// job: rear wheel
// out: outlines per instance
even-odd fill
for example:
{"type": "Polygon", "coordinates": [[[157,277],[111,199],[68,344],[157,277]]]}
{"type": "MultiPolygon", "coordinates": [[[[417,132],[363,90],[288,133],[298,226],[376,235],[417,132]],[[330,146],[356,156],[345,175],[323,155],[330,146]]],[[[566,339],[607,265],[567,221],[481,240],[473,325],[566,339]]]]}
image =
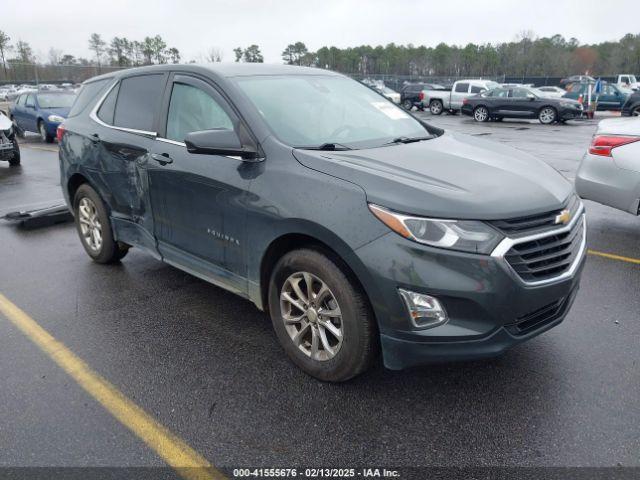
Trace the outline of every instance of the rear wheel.
{"type": "Polygon", "coordinates": [[[540,111],[538,117],[540,123],[545,124],[551,124],[555,122],[557,118],[557,114],[556,110],[552,107],[543,107],[540,111]]]}
{"type": "Polygon", "coordinates": [[[474,120],[478,122],[485,122],[489,120],[489,112],[487,108],[483,106],[479,106],[475,108],[473,112],[474,120]]]}
{"type": "Polygon", "coordinates": [[[351,281],[340,266],[340,262],[317,250],[301,249],[290,252],[282,257],[275,266],[269,285],[269,308],[273,326],[280,343],[292,362],[308,374],[324,381],[338,382],[347,380],[361,373],[371,364],[376,352],[375,320],[365,297],[358,286],[351,281]]]}
{"type": "Polygon", "coordinates": [[[639,106],[635,108],[634,108],[631,113],[631,116],[635,117],[640,116],[640,106],[639,106]]]}
{"type": "Polygon", "coordinates": [[[38,121],[38,128],[42,141],[48,143],[52,143],[53,141],[53,136],[52,136],[46,131],[46,127],[43,120],[38,121]]]}
{"type": "Polygon", "coordinates": [[[429,106],[431,114],[436,115],[440,115],[443,111],[443,104],[441,100],[432,100],[429,106]]]}
{"type": "Polygon", "coordinates": [[[106,207],[97,192],[87,184],[83,184],[78,189],[74,198],[74,207],[76,227],[83,246],[88,255],[97,263],[115,263],[125,256],[128,251],[128,246],[114,240],[106,207]]]}
{"type": "Polygon", "coordinates": [[[402,103],[403,108],[404,108],[409,111],[411,111],[413,107],[413,102],[409,99],[405,99],[402,103]]]}

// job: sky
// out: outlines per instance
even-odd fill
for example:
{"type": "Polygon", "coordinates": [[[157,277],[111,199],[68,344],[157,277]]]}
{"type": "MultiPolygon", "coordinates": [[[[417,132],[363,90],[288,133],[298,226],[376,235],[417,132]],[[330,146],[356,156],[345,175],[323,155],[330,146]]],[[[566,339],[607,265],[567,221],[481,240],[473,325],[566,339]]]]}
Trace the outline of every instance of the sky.
{"type": "Polygon", "coordinates": [[[28,41],[40,60],[46,61],[51,47],[78,57],[92,57],[87,44],[90,33],[99,32],[106,41],[117,35],[140,40],[146,36],[161,35],[170,47],[179,48],[183,61],[200,60],[212,46],[223,51],[223,61],[234,61],[233,48],[259,44],[266,62],[280,64],[282,51],[288,44],[303,41],[311,52],[323,46],[385,45],[389,43],[434,46],[441,42],[462,45],[469,43],[494,43],[514,40],[520,31],[531,30],[538,36],[550,36],[559,32],[567,38],[575,37],[585,44],[618,39],[626,33],[640,33],[638,0],[616,0],[611,10],[603,0],[487,0],[477,1],[445,0],[370,0],[366,1],[334,0],[146,0],[124,1],[65,0],[58,3],[40,0],[0,0],[0,29],[10,36],[13,44],[18,40],[28,41]],[[615,17],[607,22],[607,15],[615,17]]]}

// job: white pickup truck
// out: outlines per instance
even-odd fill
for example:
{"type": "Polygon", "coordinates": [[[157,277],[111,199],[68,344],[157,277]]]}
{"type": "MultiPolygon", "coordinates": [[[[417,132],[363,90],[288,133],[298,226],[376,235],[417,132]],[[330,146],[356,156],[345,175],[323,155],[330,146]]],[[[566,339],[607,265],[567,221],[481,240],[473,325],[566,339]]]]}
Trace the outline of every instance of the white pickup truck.
{"type": "Polygon", "coordinates": [[[616,84],[620,87],[630,89],[634,91],[640,89],[640,84],[636,79],[635,75],[629,74],[621,74],[617,76],[617,80],[616,84]]]}
{"type": "Polygon", "coordinates": [[[429,108],[430,112],[435,115],[439,115],[446,110],[452,112],[460,111],[464,99],[466,98],[500,86],[498,83],[490,80],[459,80],[454,83],[450,91],[434,90],[423,90],[420,95],[422,104],[425,108],[429,108]]]}

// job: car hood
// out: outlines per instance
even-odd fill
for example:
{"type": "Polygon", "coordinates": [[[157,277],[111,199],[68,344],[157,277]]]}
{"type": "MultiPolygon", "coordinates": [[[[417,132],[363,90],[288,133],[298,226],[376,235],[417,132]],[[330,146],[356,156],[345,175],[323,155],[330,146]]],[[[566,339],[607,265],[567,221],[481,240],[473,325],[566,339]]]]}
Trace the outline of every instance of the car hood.
{"type": "Polygon", "coordinates": [[[11,128],[12,124],[11,120],[6,116],[2,113],[0,111],[0,130],[8,130],[11,128]]]}
{"type": "Polygon", "coordinates": [[[448,132],[437,138],[420,142],[354,151],[318,151],[295,149],[294,154],[298,161],[309,168],[349,181],[364,188],[368,201],[403,213],[444,218],[495,220],[529,215],[560,208],[573,190],[572,185],[554,169],[538,159],[513,148],[467,135],[448,132]]]}

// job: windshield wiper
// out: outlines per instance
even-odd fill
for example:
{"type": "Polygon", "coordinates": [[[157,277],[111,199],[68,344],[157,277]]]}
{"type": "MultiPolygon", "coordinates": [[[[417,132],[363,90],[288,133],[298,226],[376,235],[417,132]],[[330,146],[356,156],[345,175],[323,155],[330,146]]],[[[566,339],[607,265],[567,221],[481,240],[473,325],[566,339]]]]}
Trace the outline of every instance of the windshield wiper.
{"type": "Polygon", "coordinates": [[[408,137],[404,136],[398,137],[384,144],[385,145],[398,144],[404,144],[413,143],[426,140],[429,140],[435,137],[431,134],[430,136],[412,137],[408,137]]]}
{"type": "Polygon", "coordinates": [[[352,148],[342,144],[333,142],[328,142],[322,144],[318,146],[306,146],[296,147],[296,148],[312,150],[329,151],[336,151],[351,150],[352,148]]]}

